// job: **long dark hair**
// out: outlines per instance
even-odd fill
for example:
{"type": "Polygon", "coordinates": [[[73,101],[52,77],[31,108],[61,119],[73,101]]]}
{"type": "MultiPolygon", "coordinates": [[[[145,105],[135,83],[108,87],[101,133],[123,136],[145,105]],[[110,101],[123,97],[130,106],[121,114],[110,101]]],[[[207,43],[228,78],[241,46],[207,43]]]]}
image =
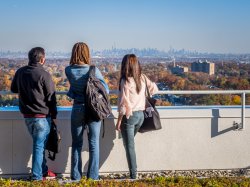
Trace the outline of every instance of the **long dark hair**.
{"type": "Polygon", "coordinates": [[[70,62],[70,65],[78,64],[76,65],[85,64],[90,64],[90,52],[89,48],[87,44],[82,42],[79,42],[77,43],[73,46],[72,51],[70,62]]]}
{"type": "Polygon", "coordinates": [[[141,89],[141,67],[139,62],[136,56],[137,55],[132,54],[128,54],[124,56],[122,61],[120,74],[119,89],[120,91],[120,87],[121,81],[123,78],[124,80],[129,82],[129,79],[127,78],[132,77],[134,80],[136,85],[136,89],[137,93],[139,93],[141,89]]]}

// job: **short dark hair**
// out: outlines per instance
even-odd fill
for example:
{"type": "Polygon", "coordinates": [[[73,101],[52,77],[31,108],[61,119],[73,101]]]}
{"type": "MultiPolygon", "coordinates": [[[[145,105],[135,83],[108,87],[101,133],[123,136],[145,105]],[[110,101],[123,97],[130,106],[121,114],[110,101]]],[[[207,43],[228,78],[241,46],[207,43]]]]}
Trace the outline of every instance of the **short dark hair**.
{"type": "Polygon", "coordinates": [[[32,48],[29,52],[28,54],[29,62],[38,62],[43,58],[45,57],[45,50],[41,47],[34,47],[36,48],[32,48]]]}

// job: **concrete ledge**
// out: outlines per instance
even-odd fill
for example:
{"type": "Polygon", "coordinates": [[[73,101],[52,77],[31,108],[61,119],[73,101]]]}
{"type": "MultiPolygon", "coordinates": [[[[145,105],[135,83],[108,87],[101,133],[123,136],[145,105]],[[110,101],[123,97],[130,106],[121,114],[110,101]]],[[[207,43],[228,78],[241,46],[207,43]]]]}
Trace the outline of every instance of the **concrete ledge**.
{"type": "MultiPolygon", "coordinates": [[[[190,170],[215,169],[249,168],[250,164],[250,151],[249,147],[250,139],[250,109],[246,108],[246,128],[241,131],[235,131],[232,127],[234,121],[240,122],[241,107],[198,107],[160,107],[159,110],[162,120],[163,129],[153,132],[136,135],[136,147],[138,167],[138,171],[190,170]]],[[[6,110],[0,109],[0,175],[10,175],[29,174],[31,166],[31,154],[32,144],[31,139],[24,124],[22,116],[17,109],[6,110]]],[[[105,120],[105,137],[100,139],[100,172],[110,173],[115,172],[124,172],[128,171],[124,148],[120,134],[115,131],[115,126],[117,114],[115,107],[113,111],[114,117],[105,120]]],[[[49,167],[57,173],[69,174],[70,170],[71,144],[70,121],[70,108],[59,108],[58,128],[61,132],[62,137],[61,148],[61,152],[57,155],[56,162],[48,161],[49,167]]],[[[82,155],[83,161],[83,167],[86,172],[88,162],[88,155],[87,136],[85,131],[84,138],[84,143],[82,155]]]]}

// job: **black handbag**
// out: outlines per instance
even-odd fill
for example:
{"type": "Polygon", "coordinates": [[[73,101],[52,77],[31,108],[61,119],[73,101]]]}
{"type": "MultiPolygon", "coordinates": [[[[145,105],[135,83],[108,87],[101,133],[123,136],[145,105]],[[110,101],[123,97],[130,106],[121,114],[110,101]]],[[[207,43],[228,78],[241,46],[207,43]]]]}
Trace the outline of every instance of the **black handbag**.
{"type": "Polygon", "coordinates": [[[52,120],[51,124],[51,128],[50,131],[46,145],[46,149],[47,149],[49,154],[48,158],[52,160],[53,162],[55,159],[56,155],[59,151],[59,144],[61,140],[60,132],[57,130],[57,126],[52,120]]]}
{"type": "Polygon", "coordinates": [[[144,121],[140,128],[138,132],[142,133],[151,131],[158,130],[162,128],[159,114],[155,106],[156,102],[156,99],[150,97],[150,94],[147,85],[146,78],[144,78],[145,80],[146,88],[145,92],[146,96],[145,110],[143,111],[144,115],[144,121]]]}

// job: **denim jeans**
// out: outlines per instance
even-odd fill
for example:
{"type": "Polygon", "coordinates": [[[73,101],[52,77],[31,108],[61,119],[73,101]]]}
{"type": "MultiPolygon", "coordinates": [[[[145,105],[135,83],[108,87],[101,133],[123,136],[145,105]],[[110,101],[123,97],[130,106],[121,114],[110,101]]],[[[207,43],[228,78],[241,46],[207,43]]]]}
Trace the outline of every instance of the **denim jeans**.
{"type": "Polygon", "coordinates": [[[134,138],[139,129],[142,124],[144,120],[144,115],[142,111],[134,111],[132,116],[130,116],[128,120],[124,115],[121,124],[121,131],[123,140],[124,148],[125,146],[126,156],[127,160],[130,174],[130,178],[134,179],[136,178],[137,168],[136,155],[135,151],[135,147],[134,138]]]}
{"type": "Polygon", "coordinates": [[[83,143],[83,133],[87,126],[88,130],[88,134],[89,152],[89,162],[87,174],[87,178],[90,178],[95,180],[99,179],[99,140],[101,125],[101,121],[97,122],[91,122],[87,123],[85,117],[85,107],[84,105],[74,104],[72,109],[71,118],[71,123],[72,145],[71,166],[71,179],[74,180],[80,180],[82,176],[82,162],[81,155],[83,143]]]}
{"type": "Polygon", "coordinates": [[[25,122],[29,132],[32,137],[33,141],[33,145],[32,162],[32,179],[35,180],[42,180],[43,174],[47,173],[48,169],[47,165],[46,164],[45,151],[45,147],[48,137],[50,130],[51,123],[51,119],[49,118],[25,118],[25,122]]]}

